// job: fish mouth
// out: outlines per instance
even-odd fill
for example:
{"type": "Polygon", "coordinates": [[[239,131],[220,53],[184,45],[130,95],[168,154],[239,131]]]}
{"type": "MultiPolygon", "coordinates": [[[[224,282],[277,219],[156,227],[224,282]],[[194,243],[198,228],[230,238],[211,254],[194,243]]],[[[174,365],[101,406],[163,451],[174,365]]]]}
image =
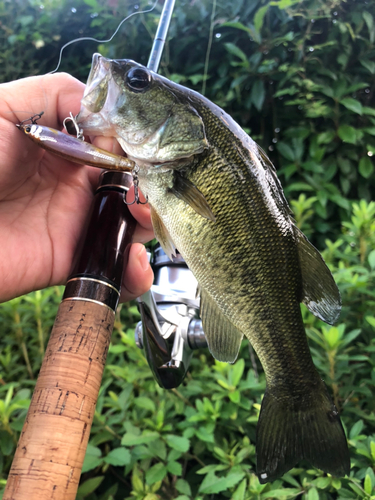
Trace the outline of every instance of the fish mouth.
{"type": "Polygon", "coordinates": [[[77,116],[76,121],[78,126],[83,129],[85,133],[91,135],[116,136],[113,125],[109,119],[109,111],[116,101],[120,92],[113,83],[110,69],[111,61],[97,53],[93,54],[91,69],[81,103],[81,109],[77,116]]]}

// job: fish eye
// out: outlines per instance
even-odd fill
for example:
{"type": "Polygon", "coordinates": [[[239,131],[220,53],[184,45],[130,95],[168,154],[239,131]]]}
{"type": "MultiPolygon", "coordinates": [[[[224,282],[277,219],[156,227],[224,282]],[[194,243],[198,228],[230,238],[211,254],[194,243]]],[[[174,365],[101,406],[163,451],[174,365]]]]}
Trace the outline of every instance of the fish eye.
{"type": "Polygon", "coordinates": [[[151,82],[151,76],[149,72],[144,69],[138,68],[131,68],[127,74],[125,82],[131,91],[136,92],[142,92],[146,90],[149,86],[151,82]]]}

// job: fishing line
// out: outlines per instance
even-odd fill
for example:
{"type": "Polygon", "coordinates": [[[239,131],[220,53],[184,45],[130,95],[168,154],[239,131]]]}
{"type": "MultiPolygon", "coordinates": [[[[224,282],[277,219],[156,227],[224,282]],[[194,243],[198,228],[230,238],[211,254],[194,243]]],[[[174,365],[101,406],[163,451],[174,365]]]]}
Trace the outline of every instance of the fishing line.
{"type": "MultiPolygon", "coordinates": [[[[53,71],[46,73],[46,75],[50,74],[54,74],[59,68],[61,64],[62,58],[62,54],[65,48],[77,42],[82,41],[93,41],[97,43],[107,43],[111,42],[118,32],[124,23],[133,16],[151,12],[154,10],[159,0],[155,0],[152,6],[148,9],[143,10],[134,12],[130,14],[123,19],[121,21],[114,32],[109,39],[104,40],[100,40],[92,37],[83,37],[72,40],[66,43],[60,50],[58,63],[56,67],[53,71]]],[[[43,92],[45,98],[46,104],[44,111],[48,108],[48,97],[46,92],[41,82],[40,81],[40,86],[43,92]]],[[[27,111],[23,110],[13,110],[5,113],[30,113],[30,110],[27,111]]]]}
{"type": "Polygon", "coordinates": [[[63,50],[70,45],[80,41],[93,41],[97,43],[106,43],[111,42],[120,29],[123,24],[134,15],[148,13],[153,11],[157,4],[159,0],[155,0],[155,1],[151,8],[141,11],[137,11],[132,13],[126,17],[120,22],[115,31],[110,38],[105,40],[101,40],[91,37],[83,37],[72,40],[68,42],[61,48],[59,56],[59,60],[57,65],[55,69],[47,74],[52,74],[56,72],[59,68],[61,64],[63,50]]]}
{"type": "Polygon", "coordinates": [[[203,95],[205,94],[207,77],[208,77],[208,67],[210,55],[212,44],[213,38],[214,22],[216,11],[216,0],[213,0],[213,4],[210,23],[209,37],[207,49],[206,53],[204,70],[202,87],[201,94],[203,95]]]}

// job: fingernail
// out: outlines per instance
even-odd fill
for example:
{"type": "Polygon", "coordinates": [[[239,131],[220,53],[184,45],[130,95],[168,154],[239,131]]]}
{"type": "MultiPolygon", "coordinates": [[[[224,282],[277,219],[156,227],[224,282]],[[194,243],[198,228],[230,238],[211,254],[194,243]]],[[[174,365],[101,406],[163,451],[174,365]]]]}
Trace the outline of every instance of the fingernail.
{"type": "Polygon", "coordinates": [[[139,261],[142,269],[143,271],[147,271],[150,265],[149,262],[147,253],[145,247],[142,247],[141,251],[138,254],[139,261]]]}

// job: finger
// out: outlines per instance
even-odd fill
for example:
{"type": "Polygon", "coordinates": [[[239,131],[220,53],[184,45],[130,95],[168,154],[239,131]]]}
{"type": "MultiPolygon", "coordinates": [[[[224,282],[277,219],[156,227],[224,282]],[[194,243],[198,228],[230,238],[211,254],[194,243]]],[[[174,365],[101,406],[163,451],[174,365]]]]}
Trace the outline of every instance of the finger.
{"type": "Polygon", "coordinates": [[[65,73],[58,73],[51,75],[47,75],[24,78],[24,79],[1,85],[2,108],[0,112],[5,118],[16,123],[28,118],[34,114],[44,112],[41,122],[53,128],[61,128],[63,119],[71,113],[77,114],[80,107],[80,101],[82,97],[84,89],[84,85],[73,77],[65,73]],[[9,112],[13,112],[13,117],[9,112]]]}
{"type": "MultiPolygon", "coordinates": [[[[141,192],[139,190],[139,196],[141,203],[135,203],[128,206],[131,213],[138,223],[134,237],[136,241],[144,243],[154,238],[154,234],[152,225],[151,220],[150,212],[150,208],[141,192]]],[[[134,199],[134,185],[129,190],[126,196],[127,202],[131,203],[134,199]]]]}
{"type": "Polygon", "coordinates": [[[124,151],[121,147],[119,143],[116,139],[112,137],[97,136],[94,138],[92,138],[91,142],[96,146],[117,155],[124,156],[124,151]]]}
{"type": "MultiPolygon", "coordinates": [[[[83,84],[69,75],[65,74],[57,74],[26,78],[20,80],[0,85],[0,118],[2,133],[2,141],[0,152],[2,156],[7,152],[7,164],[9,170],[20,165],[31,168],[33,162],[39,162],[45,153],[42,149],[35,145],[22,133],[16,129],[15,124],[37,113],[45,112],[40,122],[54,128],[61,128],[62,119],[69,115],[69,111],[78,112],[84,88],[83,84]]],[[[24,169],[23,174],[27,175],[24,169]]]]}
{"type": "Polygon", "coordinates": [[[128,263],[123,276],[120,301],[123,302],[134,299],[149,290],[153,282],[153,272],[149,263],[147,253],[145,248],[141,243],[136,243],[131,246],[128,263]]]}

